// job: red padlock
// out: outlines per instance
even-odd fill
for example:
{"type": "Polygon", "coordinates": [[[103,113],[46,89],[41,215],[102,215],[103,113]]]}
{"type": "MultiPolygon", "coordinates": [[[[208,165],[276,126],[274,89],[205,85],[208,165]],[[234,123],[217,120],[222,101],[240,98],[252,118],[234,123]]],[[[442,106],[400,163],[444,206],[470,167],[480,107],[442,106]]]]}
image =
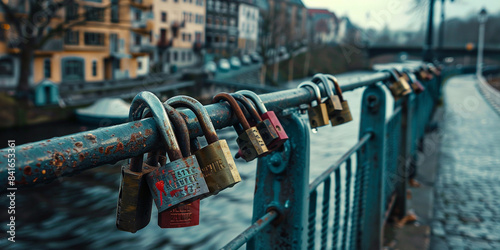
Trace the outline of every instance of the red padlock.
{"type": "MultiPolygon", "coordinates": [[[[162,212],[158,214],[158,225],[162,228],[174,228],[187,227],[199,225],[200,200],[196,200],[196,201],[162,212]]],[[[163,105],[171,122],[183,157],[188,157],[192,155],[189,131],[185,122],[180,113],[176,109],[165,103],[163,105]]]]}
{"type": "Polygon", "coordinates": [[[268,143],[266,142],[268,149],[271,151],[275,150],[282,146],[288,138],[288,137],[284,129],[276,115],[274,111],[268,111],[266,107],[259,96],[255,93],[251,91],[247,90],[243,90],[236,92],[245,96],[249,98],[254,103],[258,110],[261,115],[263,122],[269,121],[272,126],[275,130],[278,137],[274,139],[268,143]]]}

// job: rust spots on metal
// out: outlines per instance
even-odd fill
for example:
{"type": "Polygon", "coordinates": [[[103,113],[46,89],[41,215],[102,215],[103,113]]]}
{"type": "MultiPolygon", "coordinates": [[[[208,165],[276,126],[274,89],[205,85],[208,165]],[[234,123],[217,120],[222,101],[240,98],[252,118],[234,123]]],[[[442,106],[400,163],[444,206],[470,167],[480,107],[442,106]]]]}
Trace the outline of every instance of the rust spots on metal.
{"type": "Polygon", "coordinates": [[[114,137],[115,135],[116,134],[112,134],[111,137],[114,137]]]}
{"type": "Polygon", "coordinates": [[[134,125],[137,129],[138,128],[142,127],[142,123],[138,122],[135,122],[134,125]]]}
{"type": "Polygon", "coordinates": [[[31,175],[32,174],[31,169],[31,167],[29,166],[25,166],[24,171],[23,171],[25,175],[31,175]]]}
{"type": "Polygon", "coordinates": [[[256,222],[260,227],[261,225],[264,221],[261,219],[260,219],[256,222]]]}
{"type": "Polygon", "coordinates": [[[109,145],[111,146],[106,147],[105,151],[105,155],[108,155],[112,152],[110,151],[116,146],[112,145],[109,145]]]}
{"type": "Polygon", "coordinates": [[[115,153],[119,151],[123,151],[124,150],[124,146],[122,142],[118,141],[117,147],[116,148],[115,153]]]}
{"type": "Polygon", "coordinates": [[[92,134],[88,134],[84,136],[84,138],[91,141],[92,143],[96,143],[97,141],[96,136],[92,134]]]}
{"type": "Polygon", "coordinates": [[[74,145],[79,148],[83,147],[83,143],[81,142],[76,142],[74,145]]]}
{"type": "MultiPolygon", "coordinates": [[[[39,169],[35,169],[34,172],[37,173],[39,172],[39,169]]],[[[41,166],[36,165],[39,167],[41,166]]]]}
{"type": "Polygon", "coordinates": [[[50,138],[48,141],[47,139],[47,142],[51,142],[50,138]]]}
{"type": "Polygon", "coordinates": [[[50,164],[57,167],[61,167],[64,163],[66,160],[63,154],[59,152],[55,152],[52,156],[52,162],[51,160],[50,164]]]}
{"type": "Polygon", "coordinates": [[[146,129],[145,131],[145,135],[148,136],[152,135],[153,134],[153,130],[151,129],[146,129]]]}
{"type": "Polygon", "coordinates": [[[100,154],[104,153],[104,148],[103,147],[99,147],[98,151],[99,149],[99,153],[102,153],[100,154]]]}
{"type": "Polygon", "coordinates": [[[79,156],[79,160],[80,162],[84,160],[85,159],[85,155],[82,153],[80,153],[79,156]]]}

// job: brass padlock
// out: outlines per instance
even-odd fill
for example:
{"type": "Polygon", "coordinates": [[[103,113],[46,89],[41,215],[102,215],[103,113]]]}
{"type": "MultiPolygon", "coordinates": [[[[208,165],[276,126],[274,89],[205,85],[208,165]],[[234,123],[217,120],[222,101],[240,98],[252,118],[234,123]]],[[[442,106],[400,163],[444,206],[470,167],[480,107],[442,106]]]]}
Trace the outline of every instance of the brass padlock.
{"type": "Polygon", "coordinates": [[[312,82],[318,84],[322,83],[324,87],[328,96],[327,100],[325,102],[327,106],[327,109],[330,121],[332,120],[334,116],[342,111],[342,105],[339,96],[334,93],[333,90],[333,86],[328,80],[326,76],[322,74],[317,74],[313,76],[312,82]]]}
{"type": "Polygon", "coordinates": [[[279,138],[279,135],[269,119],[263,120],[259,113],[254,106],[254,103],[248,99],[242,94],[238,93],[233,93],[232,96],[238,101],[243,104],[245,108],[251,116],[253,120],[249,121],[251,127],[256,127],[262,137],[262,139],[269,151],[264,155],[266,155],[272,151],[268,148],[268,144],[270,146],[273,141],[279,138]]]}
{"type": "Polygon", "coordinates": [[[392,78],[392,82],[388,87],[395,101],[399,100],[401,98],[406,95],[411,93],[411,89],[409,85],[404,79],[403,77],[399,77],[397,73],[395,71],[387,70],[383,70],[383,72],[388,72],[391,74],[392,78]]]}
{"type": "Polygon", "coordinates": [[[189,203],[205,196],[208,192],[208,188],[202,175],[198,162],[194,156],[183,158],[172,127],[162,103],[154,94],[145,91],[138,94],[131,103],[131,107],[138,107],[147,108],[157,122],[158,126],[158,131],[161,137],[170,161],[170,162],[155,169],[146,175],[146,179],[159,213],[168,209],[172,209],[184,203],[189,203]]]}
{"type": "Polygon", "coordinates": [[[226,140],[219,140],[214,127],[211,121],[210,116],[202,104],[192,97],[184,96],[177,96],[167,100],[167,103],[173,107],[182,107],[189,108],[196,116],[207,141],[208,145],[198,150],[194,153],[200,165],[211,195],[214,195],[227,188],[233,186],[242,180],[240,176],[226,140]]]}
{"type": "Polygon", "coordinates": [[[315,84],[311,82],[302,82],[298,87],[298,88],[309,87],[313,89],[313,93],[315,94],[316,98],[316,105],[312,107],[312,102],[309,106],[308,111],[309,120],[311,128],[314,129],[318,127],[324,126],[329,124],[329,118],[327,108],[325,103],[323,103],[321,99],[322,99],[321,94],[319,87],[315,84]]]}
{"type": "Polygon", "coordinates": [[[332,126],[335,126],[349,122],[353,120],[348,103],[344,98],[343,95],[342,91],[337,79],[332,75],[326,75],[327,78],[333,83],[336,93],[339,97],[342,107],[342,111],[341,109],[340,113],[334,115],[330,120],[332,126]]]}
{"type": "Polygon", "coordinates": [[[429,81],[433,79],[433,77],[432,73],[431,73],[426,65],[422,65],[420,68],[419,75],[421,80],[424,81],[429,81]]]}
{"type": "MultiPolygon", "coordinates": [[[[162,228],[172,228],[187,227],[199,225],[200,200],[197,200],[190,203],[183,204],[173,209],[169,209],[158,214],[158,225],[162,228]]],[[[189,131],[185,122],[180,113],[168,104],[164,103],[163,105],[171,122],[183,157],[187,158],[191,156],[191,145],[189,131]]]]}
{"type": "Polygon", "coordinates": [[[236,141],[242,154],[241,157],[247,162],[252,160],[267,153],[268,151],[267,147],[257,127],[253,126],[251,127],[237,102],[230,94],[226,93],[220,93],[213,97],[213,102],[216,103],[222,101],[227,101],[230,105],[233,112],[236,116],[244,131],[238,135],[238,137],[236,141]]]}
{"type": "MultiPolygon", "coordinates": [[[[258,110],[263,121],[263,125],[260,126],[266,126],[269,131],[272,131],[274,128],[275,133],[270,132],[269,136],[267,136],[261,132],[265,143],[269,151],[273,151],[281,147],[288,139],[288,137],[276,114],[272,111],[268,111],[266,107],[260,97],[255,93],[251,91],[247,90],[242,90],[237,92],[252,100],[258,110]]],[[[260,131],[259,125],[258,123],[257,127],[260,131]]]]}
{"type": "Polygon", "coordinates": [[[410,70],[406,69],[403,70],[405,74],[404,76],[406,80],[407,79],[412,89],[415,94],[419,94],[425,91],[425,87],[417,80],[415,76],[410,70]]]}

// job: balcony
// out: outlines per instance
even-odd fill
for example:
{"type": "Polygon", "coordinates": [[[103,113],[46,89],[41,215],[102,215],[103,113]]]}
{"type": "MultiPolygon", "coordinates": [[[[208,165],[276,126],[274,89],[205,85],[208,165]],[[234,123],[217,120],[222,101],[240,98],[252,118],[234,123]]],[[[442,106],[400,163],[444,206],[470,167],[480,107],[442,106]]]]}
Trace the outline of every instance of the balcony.
{"type": "Polygon", "coordinates": [[[132,0],[130,4],[132,6],[139,9],[151,9],[153,2],[153,0],[132,0]]]}
{"type": "Polygon", "coordinates": [[[133,54],[145,54],[154,52],[155,48],[156,47],[150,44],[142,44],[140,45],[132,45],[130,48],[130,53],[133,54]]]}
{"type": "Polygon", "coordinates": [[[146,12],[148,13],[144,13],[143,17],[141,19],[137,20],[133,20],[131,23],[131,29],[136,32],[138,33],[149,34],[149,33],[153,28],[154,23],[153,16],[152,12],[146,12]]]}

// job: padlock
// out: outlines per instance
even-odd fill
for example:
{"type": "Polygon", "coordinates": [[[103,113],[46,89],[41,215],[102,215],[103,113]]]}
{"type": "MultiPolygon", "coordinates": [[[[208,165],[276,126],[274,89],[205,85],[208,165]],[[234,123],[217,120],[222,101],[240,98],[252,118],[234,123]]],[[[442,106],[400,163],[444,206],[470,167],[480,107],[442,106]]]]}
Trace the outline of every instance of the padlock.
{"type": "Polygon", "coordinates": [[[134,233],[148,225],[151,217],[152,201],[152,197],[145,179],[145,175],[151,172],[155,168],[143,163],[143,156],[141,155],[131,159],[128,165],[123,166],[121,170],[121,181],[117,209],[116,227],[120,230],[134,233]]]}
{"type": "Polygon", "coordinates": [[[434,64],[430,63],[427,64],[430,72],[433,72],[431,73],[437,76],[440,76],[441,74],[440,70],[435,67],[434,64]]]}
{"type": "Polygon", "coordinates": [[[349,122],[353,120],[348,103],[343,97],[343,94],[340,86],[338,82],[337,78],[332,75],[325,75],[333,84],[337,95],[338,95],[342,106],[342,110],[338,113],[333,116],[330,120],[332,126],[335,126],[343,124],[349,122]]]}
{"type": "Polygon", "coordinates": [[[155,169],[146,175],[146,179],[159,213],[180,206],[184,202],[186,204],[201,198],[208,194],[208,189],[195,156],[183,158],[170,122],[161,102],[155,95],[149,92],[141,92],[136,96],[132,102],[131,107],[147,107],[159,125],[159,132],[169,158],[170,162],[155,169]]]}
{"type": "Polygon", "coordinates": [[[426,65],[422,65],[420,68],[419,75],[422,81],[429,81],[433,79],[433,75],[432,74],[426,65]]]}
{"type": "MultiPolygon", "coordinates": [[[[284,129],[274,111],[268,111],[266,107],[259,96],[255,93],[251,91],[247,90],[242,90],[242,91],[235,92],[243,95],[253,101],[258,110],[263,121],[263,125],[264,125],[270,129],[274,128],[277,135],[277,139],[275,136],[267,138],[262,132],[261,134],[269,150],[273,151],[281,147],[288,138],[288,137],[284,129]],[[266,121],[269,121],[271,127],[270,128],[266,121]]],[[[260,131],[258,124],[257,127],[260,131]]]]}
{"type": "Polygon", "coordinates": [[[251,127],[244,115],[240,107],[237,102],[230,94],[226,93],[220,93],[213,97],[213,102],[216,103],[222,101],[227,101],[230,105],[239,122],[243,128],[244,132],[240,133],[236,141],[242,154],[241,157],[247,162],[252,160],[267,153],[268,151],[267,147],[261,135],[258,130],[255,126],[251,127]]]}
{"type": "Polygon", "coordinates": [[[411,89],[408,83],[401,77],[399,77],[395,71],[387,70],[383,70],[383,72],[388,72],[391,74],[392,78],[392,83],[391,85],[390,83],[388,87],[395,101],[399,100],[401,98],[406,95],[411,93],[411,89]]]}
{"type": "Polygon", "coordinates": [[[298,87],[298,88],[309,87],[313,89],[313,93],[315,94],[316,98],[316,105],[312,107],[312,102],[309,106],[308,111],[309,120],[311,128],[314,129],[318,127],[324,126],[329,124],[329,118],[327,108],[325,103],[322,103],[322,99],[321,94],[319,87],[315,84],[311,82],[302,82],[298,87]]]}
{"type": "MultiPolygon", "coordinates": [[[[196,200],[191,203],[185,204],[172,209],[169,209],[158,214],[158,225],[162,228],[172,228],[187,227],[199,225],[200,200],[196,200]]],[[[189,131],[185,122],[179,112],[168,104],[164,103],[163,105],[172,124],[182,154],[184,158],[191,157],[191,149],[189,131]]]]}
{"type": "MultiPolygon", "coordinates": [[[[143,155],[132,158],[127,166],[122,166],[121,176],[121,180],[118,203],[117,210],[117,216],[116,225],[118,229],[134,233],[148,225],[151,216],[152,202],[152,197],[146,179],[146,175],[152,172],[157,166],[158,157],[158,152],[148,154],[147,162],[150,164],[143,163],[143,155]]],[[[144,102],[135,104],[130,107],[129,120],[138,120],[147,116],[145,110],[152,102],[146,99],[144,102]]],[[[155,122],[160,129],[161,121],[155,118],[155,122]]]]}
{"type": "Polygon", "coordinates": [[[425,89],[425,87],[417,80],[415,76],[410,70],[406,69],[404,69],[405,77],[408,81],[412,88],[415,94],[419,94],[423,92],[425,89]]]}
{"type": "MultiPolygon", "coordinates": [[[[279,136],[276,130],[272,124],[269,120],[263,120],[258,112],[255,107],[253,102],[248,99],[243,95],[239,93],[234,93],[230,95],[232,95],[235,99],[243,104],[245,108],[250,114],[252,119],[249,123],[251,127],[255,126],[259,132],[265,144],[269,151],[263,155],[266,155],[272,151],[269,147],[270,143],[275,140],[279,138],[279,136]]],[[[235,128],[238,134],[238,129],[235,128]]]]}
{"type": "MultiPolygon", "coordinates": [[[[342,105],[339,96],[334,93],[333,89],[333,85],[329,82],[326,76],[322,74],[317,74],[313,76],[312,82],[318,84],[322,83],[324,87],[328,96],[327,100],[325,102],[327,106],[327,109],[330,121],[332,120],[335,115],[340,113],[342,110],[342,105]]],[[[332,125],[333,127],[333,122],[332,125]]]]}
{"type": "Polygon", "coordinates": [[[209,190],[211,195],[214,195],[227,188],[233,186],[242,180],[240,176],[226,140],[219,140],[214,127],[211,121],[210,116],[202,104],[192,97],[184,96],[176,96],[166,101],[171,106],[176,108],[181,107],[189,108],[196,116],[207,141],[208,145],[198,150],[194,153],[199,163],[209,190]]]}

